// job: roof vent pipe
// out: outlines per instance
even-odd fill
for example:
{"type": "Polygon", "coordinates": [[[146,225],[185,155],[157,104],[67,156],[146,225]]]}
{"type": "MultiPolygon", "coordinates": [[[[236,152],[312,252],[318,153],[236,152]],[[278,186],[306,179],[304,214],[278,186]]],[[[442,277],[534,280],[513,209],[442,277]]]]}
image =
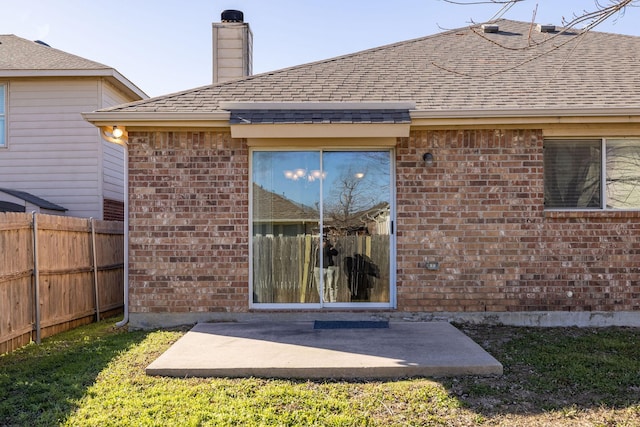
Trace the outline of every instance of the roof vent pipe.
{"type": "Polygon", "coordinates": [[[538,32],[543,33],[552,33],[556,31],[555,25],[548,25],[538,24],[536,28],[537,28],[538,32]]]}
{"type": "Polygon", "coordinates": [[[498,25],[490,24],[483,24],[482,27],[481,27],[484,33],[495,33],[499,32],[499,27],[498,25]]]}
{"type": "Polygon", "coordinates": [[[221,14],[221,22],[233,22],[240,23],[244,22],[244,19],[243,12],[238,10],[224,10],[221,14]]]}

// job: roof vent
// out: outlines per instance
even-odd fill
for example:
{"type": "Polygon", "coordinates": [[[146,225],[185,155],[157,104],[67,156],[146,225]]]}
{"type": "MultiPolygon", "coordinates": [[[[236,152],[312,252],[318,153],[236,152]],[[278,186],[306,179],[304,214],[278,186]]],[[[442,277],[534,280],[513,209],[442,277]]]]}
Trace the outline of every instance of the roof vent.
{"type": "Polygon", "coordinates": [[[499,32],[499,26],[494,24],[483,24],[482,27],[483,32],[486,33],[495,33],[499,32]]]}
{"type": "Polygon", "coordinates": [[[35,43],[42,45],[46,47],[51,47],[50,45],[43,41],[39,40],[35,40],[35,43]]]}
{"type": "Polygon", "coordinates": [[[221,21],[224,22],[235,22],[240,23],[244,22],[244,19],[243,12],[238,10],[224,10],[221,14],[221,21]]]}
{"type": "Polygon", "coordinates": [[[545,25],[541,24],[538,24],[537,27],[538,32],[543,33],[552,33],[556,31],[556,29],[555,25],[551,25],[549,24],[545,25]]]}

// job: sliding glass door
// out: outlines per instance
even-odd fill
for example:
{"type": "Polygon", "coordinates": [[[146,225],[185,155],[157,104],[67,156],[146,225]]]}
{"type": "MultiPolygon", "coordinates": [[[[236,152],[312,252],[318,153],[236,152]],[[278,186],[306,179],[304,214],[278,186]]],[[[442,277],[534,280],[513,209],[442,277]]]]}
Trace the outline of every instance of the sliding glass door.
{"type": "Polygon", "coordinates": [[[391,151],[291,151],[257,150],[252,152],[252,302],[254,306],[292,305],[349,307],[362,305],[388,307],[393,303],[393,182],[391,151]]]}

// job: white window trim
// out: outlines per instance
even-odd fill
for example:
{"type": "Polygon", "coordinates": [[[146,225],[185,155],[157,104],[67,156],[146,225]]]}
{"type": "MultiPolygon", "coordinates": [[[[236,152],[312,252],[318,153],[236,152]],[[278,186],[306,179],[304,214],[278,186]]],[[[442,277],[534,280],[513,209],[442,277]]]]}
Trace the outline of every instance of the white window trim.
{"type": "Polygon", "coordinates": [[[4,87],[4,95],[0,102],[4,104],[2,110],[5,113],[0,113],[0,121],[4,121],[3,131],[0,135],[0,149],[4,149],[8,147],[8,113],[8,96],[9,86],[7,82],[0,82],[0,87],[4,87]]]}
{"type": "Polygon", "coordinates": [[[640,212],[640,206],[637,208],[620,209],[608,208],[607,192],[607,143],[609,140],[616,141],[626,140],[633,141],[638,141],[640,144],[640,137],[605,137],[601,139],[602,168],[601,173],[601,198],[603,207],[599,210],[609,212],[640,212]]]}
{"type": "MultiPolygon", "coordinates": [[[[397,308],[397,227],[390,236],[390,255],[391,261],[389,291],[390,302],[380,303],[373,302],[345,303],[254,303],[253,298],[253,283],[254,279],[253,262],[253,243],[249,244],[249,309],[258,311],[265,310],[311,310],[318,311],[336,309],[346,309],[355,311],[376,309],[387,310],[397,308]]],[[[266,147],[256,147],[250,146],[249,153],[249,236],[250,240],[253,235],[253,188],[251,181],[253,170],[253,151],[260,151],[336,151],[336,147],[332,144],[308,147],[302,147],[298,145],[267,144],[266,147]]],[[[391,147],[382,148],[374,145],[366,146],[342,146],[341,151],[364,151],[369,150],[388,151],[390,155],[390,181],[391,214],[392,221],[396,224],[396,202],[396,165],[394,160],[396,156],[395,148],[391,147]]]]}
{"type": "MultiPolygon", "coordinates": [[[[600,191],[601,208],[544,208],[544,211],[551,212],[636,212],[640,212],[640,207],[633,209],[616,209],[607,207],[606,180],[607,174],[607,170],[606,166],[607,162],[607,154],[606,149],[608,140],[625,140],[640,141],[640,137],[595,137],[573,138],[566,138],[556,137],[544,138],[550,141],[559,141],[564,140],[568,141],[583,140],[600,140],[601,148],[601,173],[600,180],[601,184],[600,191]]],[[[546,167],[543,161],[543,168],[546,167]]]]}

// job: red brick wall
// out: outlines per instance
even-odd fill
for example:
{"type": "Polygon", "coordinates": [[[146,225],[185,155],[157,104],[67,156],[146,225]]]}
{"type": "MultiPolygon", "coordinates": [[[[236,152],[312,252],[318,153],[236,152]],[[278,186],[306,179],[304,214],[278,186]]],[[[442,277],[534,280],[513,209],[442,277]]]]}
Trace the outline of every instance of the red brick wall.
{"type": "MultiPolygon", "coordinates": [[[[400,139],[397,148],[397,291],[399,312],[485,312],[640,310],[640,212],[545,212],[543,208],[543,137],[540,131],[498,130],[452,130],[448,131],[414,131],[409,138],[400,139]],[[421,157],[424,152],[434,153],[434,166],[425,168],[421,157]],[[439,262],[439,270],[426,270],[424,262],[439,262]]],[[[248,312],[249,254],[248,149],[242,140],[232,140],[229,133],[199,132],[130,132],[130,312],[136,313],[248,312]]]]}
{"type": "Polygon", "coordinates": [[[397,152],[398,307],[407,312],[434,311],[559,311],[640,310],[640,214],[633,212],[545,212],[543,208],[543,138],[541,132],[509,130],[459,131],[414,131],[409,139],[401,140],[397,152]],[[429,169],[422,164],[423,152],[433,152],[435,164],[429,169]],[[439,271],[428,270],[422,265],[426,261],[440,262],[439,271]]]}
{"type": "Polygon", "coordinates": [[[103,199],[103,220],[108,221],[124,221],[124,202],[107,199],[103,199]]]}
{"type": "Polygon", "coordinates": [[[229,133],[196,132],[131,132],[129,145],[130,219],[130,312],[135,313],[244,312],[248,307],[248,153],[246,145],[231,138],[229,133]]]}
{"type": "Polygon", "coordinates": [[[640,311],[640,213],[636,212],[546,212],[545,225],[539,248],[539,268],[529,268],[520,275],[518,283],[506,283],[512,298],[524,310],[606,311],[640,311]],[[572,293],[571,299],[566,296],[568,292],[572,293]]]}

